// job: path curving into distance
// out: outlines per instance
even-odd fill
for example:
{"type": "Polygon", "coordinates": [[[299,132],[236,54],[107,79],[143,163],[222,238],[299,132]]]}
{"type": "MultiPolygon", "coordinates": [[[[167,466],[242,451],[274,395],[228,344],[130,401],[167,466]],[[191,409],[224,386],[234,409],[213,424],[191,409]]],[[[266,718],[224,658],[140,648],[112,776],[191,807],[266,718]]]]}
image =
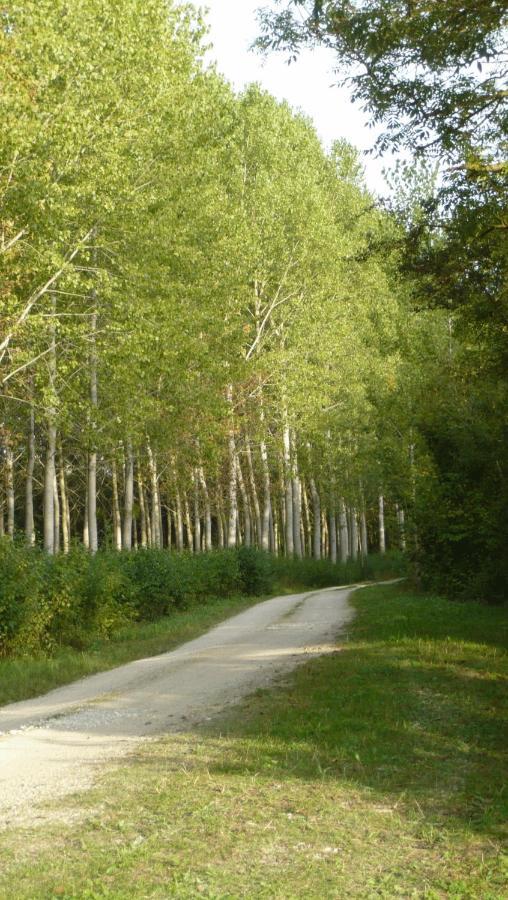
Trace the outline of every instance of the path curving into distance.
{"type": "Polygon", "coordinates": [[[279,597],[263,602],[229,619],[203,636],[163,655],[139,660],[54,690],[44,696],[0,707],[0,827],[34,824],[44,815],[37,810],[37,805],[91,786],[107,762],[114,761],[132,750],[140,739],[172,732],[185,732],[194,725],[209,719],[226,707],[312,657],[337,650],[336,640],[355,613],[347,602],[353,590],[337,588],[279,597]]]}

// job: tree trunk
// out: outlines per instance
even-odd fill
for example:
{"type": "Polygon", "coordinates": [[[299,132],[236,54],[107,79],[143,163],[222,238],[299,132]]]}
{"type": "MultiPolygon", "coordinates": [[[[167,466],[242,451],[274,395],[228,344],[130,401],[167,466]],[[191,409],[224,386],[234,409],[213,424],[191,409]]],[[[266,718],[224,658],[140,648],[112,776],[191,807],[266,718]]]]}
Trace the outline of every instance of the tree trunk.
{"type": "Polygon", "coordinates": [[[251,491],[252,500],[254,511],[254,516],[256,535],[256,542],[258,546],[261,546],[262,538],[262,524],[261,511],[255,477],[249,436],[246,434],[246,453],[248,465],[249,482],[251,491]]]}
{"type": "Polygon", "coordinates": [[[384,497],[381,493],[379,496],[379,548],[381,554],[385,554],[386,550],[385,522],[384,505],[384,497]]]}
{"type": "Polygon", "coordinates": [[[112,463],[112,493],[114,544],[117,551],[122,550],[122,526],[119,499],[117,469],[116,462],[113,458],[112,463]]]}
{"type": "Polygon", "coordinates": [[[124,511],[123,533],[122,546],[124,550],[131,550],[133,541],[133,514],[134,492],[134,458],[131,444],[129,442],[126,447],[125,472],[124,511]]]}
{"type": "Polygon", "coordinates": [[[5,488],[7,512],[7,534],[12,539],[14,538],[15,526],[15,499],[14,476],[14,454],[11,446],[8,442],[5,449],[5,488]]]}
{"type": "Polygon", "coordinates": [[[201,522],[200,515],[199,492],[199,482],[198,473],[195,468],[192,473],[194,509],[194,549],[196,553],[201,553],[201,522]]]}
{"type": "Polygon", "coordinates": [[[62,530],[63,550],[66,555],[69,551],[70,547],[70,517],[69,504],[66,484],[65,471],[65,462],[62,447],[60,444],[59,453],[59,481],[61,505],[61,520],[62,530]]]}
{"type": "Polygon", "coordinates": [[[368,542],[368,536],[366,518],[365,508],[362,502],[362,507],[360,519],[361,542],[361,555],[365,560],[368,556],[369,551],[368,542]]]}
{"type": "Polygon", "coordinates": [[[293,535],[294,555],[298,558],[302,558],[303,554],[301,533],[302,529],[301,506],[302,502],[301,491],[301,482],[299,476],[295,475],[292,480],[293,517],[293,535]]]}
{"type": "Polygon", "coordinates": [[[329,511],[328,517],[329,537],[329,552],[330,560],[334,565],[337,561],[337,537],[336,516],[335,509],[333,506],[329,511]]]}
{"type": "Polygon", "coordinates": [[[351,510],[351,525],[350,530],[351,546],[351,550],[350,554],[352,559],[356,560],[358,556],[358,531],[357,512],[354,506],[351,510]]]}
{"type": "MultiPolygon", "coordinates": [[[[291,443],[289,426],[286,424],[283,431],[283,461],[284,483],[285,523],[285,551],[287,556],[294,556],[294,533],[293,510],[293,494],[291,456],[291,443]]],[[[285,418],[287,418],[287,413],[285,412],[285,418]]]]}
{"type": "Polygon", "coordinates": [[[186,491],[185,490],[183,495],[184,499],[184,506],[185,522],[187,533],[187,546],[189,551],[193,553],[193,531],[191,521],[190,510],[186,491]]]}
{"type": "MultiPolygon", "coordinates": [[[[98,549],[97,504],[97,452],[94,439],[93,441],[88,460],[88,512],[89,534],[89,548],[92,553],[96,553],[98,549]]],[[[98,402],[97,379],[97,361],[96,344],[97,314],[94,310],[91,319],[91,326],[90,379],[91,427],[95,437],[97,408],[98,402]]]]}
{"type": "Polygon", "coordinates": [[[58,485],[56,467],[55,463],[55,470],[53,490],[54,496],[54,553],[57,554],[60,552],[60,530],[61,510],[58,491],[58,485]]]}
{"type": "Polygon", "coordinates": [[[157,466],[157,462],[149,444],[148,443],[147,448],[149,466],[152,500],[151,519],[152,542],[154,547],[158,548],[162,548],[161,517],[160,499],[159,492],[157,466]]]}
{"type": "MultiPolygon", "coordinates": [[[[84,510],[83,533],[83,544],[86,550],[89,548],[89,534],[88,527],[89,529],[88,512],[88,478],[86,474],[85,482],[85,501],[84,510]]],[[[86,460],[86,473],[88,472],[88,460],[86,460]]]]}
{"type": "Polygon", "coordinates": [[[346,563],[349,557],[349,540],[347,516],[345,504],[342,498],[340,502],[339,523],[340,553],[340,558],[342,563],[346,563]]]}
{"type": "Polygon", "coordinates": [[[270,535],[271,531],[270,525],[271,519],[273,524],[270,475],[269,468],[267,447],[265,442],[261,441],[260,445],[263,479],[263,507],[261,537],[261,546],[263,550],[270,551],[271,539],[270,535]]]}
{"type": "Polygon", "coordinates": [[[227,391],[227,398],[230,409],[230,422],[228,443],[229,459],[229,479],[228,483],[229,513],[227,543],[228,548],[234,548],[236,544],[238,512],[237,483],[237,474],[236,453],[232,406],[233,402],[233,389],[230,384],[227,391]]]}
{"type": "Polygon", "coordinates": [[[315,482],[313,478],[310,478],[310,483],[313,511],[313,555],[315,559],[321,559],[321,507],[319,494],[315,482]]]}
{"type": "Polygon", "coordinates": [[[238,454],[236,459],[237,467],[237,475],[240,492],[242,499],[244,514],[244,522],[245,526],[244,533],[244,542],[246,546],[251,546],[252,542],[252,522],[248,494],[243,476],[239,455],[238,454]]]}
{"type": "Polygon", "coordinates": [[[305,484],[303,481],[302,488],[303,512],[303,525],[305,538],[304,541],[304,551],[306,556],[312,556],[312,535],[311,520],[308,500],[307,491],[305,484]]]}
{"type": "Polygon", "coordinates": [[[212,522],[210,498],[204,471],[203,467],[201,466],[198,473],[204,499],[204,518],[205,528],[204,530],[205,550],[210,552],[213,548],[212,537],[212,522]]]}
{"type": "Polygon", "coordinates": [[[175,514],[175,536],[177,551],[181,552],[184,548],[184,531],[181,496],[178,485],[176,481],[176,475],[175,478],[175,503],[176,507],[175,514]]]}
{"type": "Polygon", "coordinates": [[[33,406],[30,411],[28,442],[28,453],[26,477],[25,490],[25,533],[26,541],[29,546],[34,546],[35,542],[34,512],[33,495],[33,477],[35,465],[35,422],[33,406]]]}
{"type": "Polygon", "coordinates": [[[406,550],[406,543],[405,520],[405,513],[403,508],[396,503],[396,513],[399,530],[400,547],[403,552],[407,551],[406,550]]]}
{"type": "Polygon", "coordinates": [[[57,366],[56,353],[56,297],[52,294],[52,312],[49,353],[49,388],[51,396],[51,401],[47,413],[47,442],[44,477],[43,496],[44,517],[43,528],[43,543],[45,551],[50,554],[54,553],[55,524],[54,519],[54,492],[55,470],[56,444],[57,437],[55,399],[57,366]]]}

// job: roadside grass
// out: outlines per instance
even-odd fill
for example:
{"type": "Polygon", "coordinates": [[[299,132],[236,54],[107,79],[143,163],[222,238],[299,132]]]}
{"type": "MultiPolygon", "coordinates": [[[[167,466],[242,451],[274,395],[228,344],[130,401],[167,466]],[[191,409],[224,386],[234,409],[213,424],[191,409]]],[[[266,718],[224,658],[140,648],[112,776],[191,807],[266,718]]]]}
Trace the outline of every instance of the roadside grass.
{"type": "Polygon", "coordinates": [[[406,585],[370,587],[354,595],[358,616],[333,652],[300,668],[278,686],[260,691],[211,726],[188,735],[174,735],[143,746],[128,762],[105,775],[96,789],[66,804],[68,821],[3,832],[0,895],[4,898],[195,898],[338,898],[425,898],[429,900],[501,900],[508,895],[508,854],[506,848],[508,813],[507,743],[508,725],[508,618],[505,610],[410,593],[406,585]]]}
{"type": "MultiPolygon", "coordinates": [[[[88,649],[82,651],[69,648],[60,648],[48,657],[42,655],[37,657],[26,656],[0,659],[0,706],[39,695],[80,678],[110,669],[128,662],[166,652],[204,633],[224,620],[267,598],[260,597],[247,597],[243,595],[224,599],[209,599],[207,603],[176,611],[170,616],[154,622],[133,623],[123,627],[108,639],[98,640],[88,649]]],[[[289,589],[280,593],[290,593],[289,589]]]]}

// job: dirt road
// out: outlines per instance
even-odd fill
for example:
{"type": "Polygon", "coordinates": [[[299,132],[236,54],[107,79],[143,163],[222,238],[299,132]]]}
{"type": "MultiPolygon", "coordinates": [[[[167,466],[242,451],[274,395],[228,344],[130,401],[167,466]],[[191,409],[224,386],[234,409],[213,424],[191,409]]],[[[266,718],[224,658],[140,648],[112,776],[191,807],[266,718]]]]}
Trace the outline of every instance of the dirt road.
{"type": "Polygon", "coordinates": [[[352,590],[339,588],[275,598],[262,603],[228,620],[205,635],[167,654],[137,661],[55,690],[42,697],[0,708],[0,826],[34,823],[38,819],[37,805],[47,800],[62,797],[91,785],[105,764],[129,752],[141,738],[189,729],[194,724],[211,718],[230,704],[311,657],[336,649],[335,639],[353,614],[348,602],[352,590]]]}

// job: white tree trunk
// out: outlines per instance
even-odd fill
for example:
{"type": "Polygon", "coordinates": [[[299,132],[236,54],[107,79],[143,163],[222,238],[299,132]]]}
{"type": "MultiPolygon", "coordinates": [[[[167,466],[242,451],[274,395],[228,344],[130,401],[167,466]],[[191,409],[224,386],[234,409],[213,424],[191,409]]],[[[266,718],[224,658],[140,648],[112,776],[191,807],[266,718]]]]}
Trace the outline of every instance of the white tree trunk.
{"type": "MultiPolygon", "coordinates": [[[[88,460],[88,518],[89,548],[92,553],[96,553],[98,549],[97,504],[97,451],[93,440],[88,460]]],[[[96,343],[97,315],[94,310],[91,319],[91,334],[90,339],[91,343],[90,362],[90,401],[92,410],[91,425],[92,431],[95,432],[96,422],[96,413],[98,402],[97,367],[96,343]]]]}
{"type": "Polygon", "coordinates": [[[202,465],[199,470],[199,478],[202,490],[204,501],[204,550],[209,551],[213,550],[212,535],[212,522],[210,498],[203,467],[202,465]]]}
{"type": "Polygon", "coordinates": [[[234,548],[236,544],[238,513],[237,480],[236,449],[234,431],[232,406],[233,402],[233,389],[230,384],[227,391],[227,398],[230,409],[230,422],[228,443],[229,459],[229,475],[228,486],[229,510],[227,544],[228,548],[234,548]]]}
{"type": "Polygon", "coordinates": [[[184,501],[184,508],[185,522],[187,534],[187,547],[190,552],[193,552],[193,530],[191,520],[190,510],[188,500],[187,493],[185,490],[183,495],[184,501]]]}
{"type": "Polygon", "coordinates": [[[385,520],[384,507],[384,497],[381,493],[379,496],[379,546],[381,554],[385,554],[386,550],[385,520]]]}
{"type": "Polygon", "coordinates": [[[342,563],[346,563],[349,557],[349,540],[347,516],[345,504],[342,498],[340,502],[339,521],[339,531],[340,553],[340,558],[342,563]]]}
{"type": "Polygon", "coordinates": [[[61,505],[61,520],[62,532],[63,550],[66,555],[70,551],[70,514],[65,473],[65,462],[62,447],[60,444],[59,453],[59,482],[61,505]]]}
{"type": "Polygon", "coordinates": [[[351,525],[350,530],[351,550],[350,554],[352,559],[355,560],[358,558],[358,528],[357,513],[356,508],[352,507],[351,510],[351,525]]]}
{"type": "Polygon", "coordinates": [[[60,527],[61,513],[58,489],[58,485],[56,469],[56,464],[55,466],[55,470],[53,490],[54,496],[54,553],[57,554],[60,552],[60,527]]]}
{"type": "Polygon", "coordinates": [[[407,551],[406,550],[406,542],[405,519],[405,513],[403,508],[396,503],[396,514],[398,523],[399,531],[400,547],[403,552],[407,551]]]}
{"type": "Polygon", "coordinates": [[[7,533],[12,540],[14,538],[15,526],[15,499],[14,476],[14,455],[11,445],[7,444],[5,452],[5,488],[7,512],[7,533]]]}
{"type": "Polygon", "coordinates": [[[133,542],[133,513],[134,491],[134,457],[131,444],[129,442],[126,447],[125,462],[125,478],[124,501],[124,518],[123,525],[122,546],[124,550],[131,550],[133,542]]]}
{"type": "Polygon", "coordinates": [[[369,552],[368,541],[368,537],[365,508],[362,502],[362,507],[360,519],[361,541],[361,555],[365,560],[368,556],[369,552]]]}
{"type": "Polygon", "coordinates": [[[313,555],[315,559],[321,559],[321,506],[319,494],[313,477],[310,480],[310,484],[313,512],[313,555]]]}
{"type": "Polygon", "coordinates": [[[237,455],[236,459],[237,467],[237,473],[238,483],[242,500],[244,515],[244,542],[246,546],[251,546],[252,542],[252,522],[248,494],[244,479],[239,456],[237,455]]]}
{"type": "Polygon", "coordinates": [[[29,546],[34,546],[35,542],[34,512],[33,495],[33,477],[35,465],[35,430],[34,411],[31,407],[29,422],[28,447],[28,453],[26,477],[25,490],[25,533],[26,541],[29,546]]]}
{"type": "Polygon", "coordinates": [[[328,517],[329,539],[329,552],[330,560],[334,565],[337,561],[337,537],[336,516],[334,506],[329,511],[328,517]]]}
{"type": "Polygon", "coordinates": [[[112,463],[112,502],[114,542],[115,548],[118,551],[122,549],[122,526],[119,500],[118,479],[116,462],[113,458],[112,463]]]}
{"type": "Polygon", "coordinates": [[[200,514],[199,491],[199,479],[197,470],[195,468],[192,473],[194,509],[194,549],[196,553],[201,553],[201,523],[200,514]]]}
{"type": "Polygon", "coordinates": [[[261,537],[261,546],[263,550],[269,551],[271,544],[273,546],[273,541],[271,541],[271,520],[273,525],[270,475],[269,468],[267,447],[265,442],[261,440],[260,449],[263,479],[263,507],[261,537]]]}
{"type": "Polygon", "coordinates": [[[247,433],[246,440],[246,453],[248,465],[249,481],[254,511],[254,517],[256,533],[256,542],[258,546],[261,546],[262,536],[262,524],[261,511],[255,477],[249,436],[247,433]]]}
{"type": "MultiPolygon", "coordinates": [[[[284,483],[285,521],[285,551],[287,556],[294,556],[294,535],[293,512],[293,497],[291,455],[291,443],[289,426],[285,424],[283,432],[283,461],[284,483]]],[[[286,411],[283,416],[287,419],[286,411]]]]}
{"type": "Polygon", "coordinates": [[[161,517],[161,513],[157,465],[157,461],[148,443],[147,448],[149,466],[152,501],[151,512],[151,520],[152,542],[154,547],[158,548],[162,548],[161,517]]]}

